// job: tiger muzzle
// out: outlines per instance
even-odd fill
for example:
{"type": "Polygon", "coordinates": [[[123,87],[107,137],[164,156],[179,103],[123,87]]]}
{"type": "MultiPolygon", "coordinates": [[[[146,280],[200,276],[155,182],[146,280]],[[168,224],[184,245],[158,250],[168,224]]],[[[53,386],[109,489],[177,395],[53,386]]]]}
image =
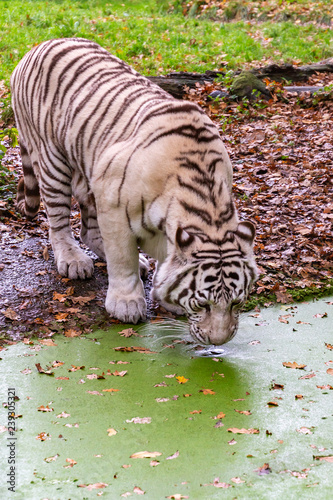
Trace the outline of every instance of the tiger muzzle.
{"type": "Polygon", "coordinates": [[[207,313],[201,321],[192,322],[190,321],[190,332],[193,338],[204,344],[221,345],[231,340],[236,334],[238,326],[238,317],[230,312],[212,310],[211,312],[207,313]]]}

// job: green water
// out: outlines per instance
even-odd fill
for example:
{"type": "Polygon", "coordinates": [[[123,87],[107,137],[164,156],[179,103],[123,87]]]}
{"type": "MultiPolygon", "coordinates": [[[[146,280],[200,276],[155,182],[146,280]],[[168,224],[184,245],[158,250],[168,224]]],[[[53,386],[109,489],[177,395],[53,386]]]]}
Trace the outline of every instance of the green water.
{"type": "MultiPolygon", "coordinates": [[[[108,331],[75,338],[53,337],[56,346],[16,344],[1,352],[1,402],[7,402],[8,389],[14,389],[19,399],[15,404],[17,430],[12,437],[2,427],[0,435],[0,498],[65,500],[102,497],[111,499],[137,497],[155,500],[167,498],[212,499],[332,499],[333,463],[313,458],[333,456],[333,391],[316,387],[332,385],[333,352],[325,344],[333,344],[333,307],[327,298],[316,302],[300,304],[288,310],[285,305],[262,310],[257,318],[248,313],[242,316],[239,332],[233,341],[225,345],[223,357],[202,357],[182,344],[163,347],[172,343],[158,324],[138,330],[142,337],[123,338],[117,333],[125,327],[120,325],[108,331]],[[10,472],[8,460],[11,442],[15,453],[15,493],[9,492],[6,475],[10,472]],[[115,351],[115,346],[145,346],[156,353],[148,353],[115,351]],[[53,369],[53,376],[38,373],[35,364],[39,362],[44,369],[55,361],[65,363],[53,369]],[[129,458],[132,454],[143,451],[160,452],[152,458],[129,458]],[[230,432],[229,428],[258,429],[257,434],[237,434],[230,432]],[[307,366],[303,369],[287,368],[281,363],[294,361],[307,366]],[[126,422],[136,417],[151,419],[149,423],[126,422]],[[124,376],[107,375],[108,371],[128,371],[124,376]],[[37,411],[42,406],[49,406],[53,411],[37,411]],[[107,484],[104,488],[92,488],[97,483],[107,484]],[[279,389],[271,389],[273,383],[285,386],[279,389]],[[181,385],[176,377],[184,377],[187,381],[181,385]],[[94,373],[105,378],[86,378],[94,373]],[[72,365],[83,368],[70,372],[72,365]],[[47,440],[37,439],[45,432],[47,440]],[[265,464],[269,464],[269,469],[259,471],[265,464]],[[118,389],[110,393],[103,389],[118,389]]],[[[0,426],[7,426],[8,408],[1,406],[0,426]]]]}

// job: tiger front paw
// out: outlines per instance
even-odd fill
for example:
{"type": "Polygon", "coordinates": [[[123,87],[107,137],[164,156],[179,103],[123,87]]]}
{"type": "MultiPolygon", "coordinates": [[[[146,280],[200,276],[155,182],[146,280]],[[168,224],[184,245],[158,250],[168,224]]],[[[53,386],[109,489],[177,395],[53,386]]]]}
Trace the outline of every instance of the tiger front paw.
{"type": "Polygon", "coordinates": [[[140,320],[144,321],[146,318],[146,303],[145,299],[141,296],[133,296],[125,298],[125,297],[112,293],[108,291],[105,304],[106,309],[109,314],[114,318],[116,318],[125,323],[130,323],[137,324],[140,320]]]}
{"type": "Polygon", "coordinates": [[[93,275],[94,269],[94,265],[92,259],[81,250],[79,251],[66,251],[62,252],[59,256],[57,260],[57,265],[58,271],[61,276],[67,277],[71,279],[84,279],[89,278],[93,275]]]}

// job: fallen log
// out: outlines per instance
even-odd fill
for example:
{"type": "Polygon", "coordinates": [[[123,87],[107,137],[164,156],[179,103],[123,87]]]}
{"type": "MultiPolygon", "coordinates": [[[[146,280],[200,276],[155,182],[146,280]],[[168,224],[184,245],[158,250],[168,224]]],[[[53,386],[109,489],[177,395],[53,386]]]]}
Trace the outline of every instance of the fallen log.
{"type": "MultiPolygon", "coordinates": [[[[296,66],[289,64],[280,65],[272,64],[262,68],[254,69],[249,71],[261,80],[267,78],[277,81],[285,80],[298,81],[305,81],[313,74],[320,72],[333,72],[333,57],[324,61],[310,65],[296,66]]],[[[158,76],[148,77],[148,79],[155,83],[176,98],[180,99],[185,95],[184,87],[195,88],[196,83],[203,84],[206,82],[211,83],[220,75],[224,75],[224,71],[207,71],[203,74],[183,72],[174,72],[170,73],[165,76],[158,76]]],[[[284,87],[290,92],[308,92],[313,93],[323,88],[310,86],[309,88],[304,87],[284,87]],[[295,90],[290,89],[295,88],[295,90]]],[[[236,71],[235,76],[239,75],[242,71],[236,71]]]]}

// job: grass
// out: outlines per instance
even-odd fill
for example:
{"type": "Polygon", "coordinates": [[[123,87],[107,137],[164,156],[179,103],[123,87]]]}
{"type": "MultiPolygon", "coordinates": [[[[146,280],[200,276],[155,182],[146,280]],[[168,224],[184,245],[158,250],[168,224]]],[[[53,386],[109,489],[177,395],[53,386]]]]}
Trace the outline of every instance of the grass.
{"type": "Polygon", "coordinates": [[[332,56],[333,52],[332,34],[328,28],[311,25],[303,26],[290,22],[252,24],[243,20],[230,23],[185,17],[180,10],[170,11],[168,1],[117,0],[112,2],[108,0],[83,1],[73,0],[55,0],[47,2],[38,0],[0,0],[0,79],[8,85],[11,74],[17,63],[30,48],[46,39],[64,37],[83,37],[95,40],[111,52],[127,62],[144,74],[151,75],[183,70],[203,72],[209,69],[218,69],[226,64],[230,68],[241,67],[248,63],[267,61],[286,62],[298,61],[304,63],[311,62],[332,56]]]}

